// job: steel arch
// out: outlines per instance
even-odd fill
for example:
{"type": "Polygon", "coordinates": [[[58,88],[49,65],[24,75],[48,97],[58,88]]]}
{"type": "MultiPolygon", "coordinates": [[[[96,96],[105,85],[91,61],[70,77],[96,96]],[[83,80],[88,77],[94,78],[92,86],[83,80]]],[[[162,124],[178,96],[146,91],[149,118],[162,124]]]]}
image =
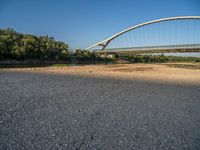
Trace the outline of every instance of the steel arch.
{"type": "Polygon", "coordinates": [[[85,49],[88,50],[89,50],[97,46],[102,46],[102,49],[101,50],[103,51],[111,41],[121,35],[137,28],[147,25],[155,23],[167,21],[171,20],[175,20],[190,19],[200,19],[200,16],[179,16],[175,17],[172,17],[159,19],[146,22],[136,25],[122,31],[115,34],[109,38],[95,44],[85,49]]]}

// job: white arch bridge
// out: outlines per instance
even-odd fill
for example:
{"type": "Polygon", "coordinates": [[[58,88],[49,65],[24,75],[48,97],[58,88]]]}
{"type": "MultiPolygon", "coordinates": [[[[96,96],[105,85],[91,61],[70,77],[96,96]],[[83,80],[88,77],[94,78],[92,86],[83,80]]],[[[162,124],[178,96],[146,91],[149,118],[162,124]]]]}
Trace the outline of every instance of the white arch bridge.
{"type": "Polygon", "coordinates": [[[181,16],[177,17],[173,17],[160,19],[147,22],[139,24],[117,33],[110,37],[87,48],[89,50],[97,52],[118,53],[131,52],[146,53],[151,52],[149,53],[156,52],[200,52],[200,16],[181,16]]]}

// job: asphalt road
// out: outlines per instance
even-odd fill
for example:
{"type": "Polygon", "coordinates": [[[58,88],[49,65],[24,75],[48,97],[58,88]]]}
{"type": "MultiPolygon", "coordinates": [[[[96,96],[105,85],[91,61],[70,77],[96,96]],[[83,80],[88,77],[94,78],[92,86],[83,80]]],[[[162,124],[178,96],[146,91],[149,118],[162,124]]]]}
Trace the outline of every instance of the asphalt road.
{"type": "Polygon", "coordinates": [[[33,73],[0,72],[0,149],[29,149],[73,149],[77,150],[82,149],[168,149],[200,149],[200,86],[168,84],[169,83],[159,83],[130,80],[124,80],[82,77],[66,75],[33,73]]]}

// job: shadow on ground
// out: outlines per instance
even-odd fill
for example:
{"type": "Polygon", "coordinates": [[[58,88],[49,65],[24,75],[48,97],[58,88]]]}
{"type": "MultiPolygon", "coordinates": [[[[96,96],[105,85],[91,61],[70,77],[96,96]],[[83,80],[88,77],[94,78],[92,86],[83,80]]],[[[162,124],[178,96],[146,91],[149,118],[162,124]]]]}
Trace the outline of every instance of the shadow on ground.
{"type": "Polygon", "coordinates": [[[50,74],[10,72],[1,72],[0,89],[0,149],[200,149],[200,103],[199,99],[200,95],[200,86],[185,85],[181,85],[138,80],[125,80],[83,77],[79,76],[50,74]]]}

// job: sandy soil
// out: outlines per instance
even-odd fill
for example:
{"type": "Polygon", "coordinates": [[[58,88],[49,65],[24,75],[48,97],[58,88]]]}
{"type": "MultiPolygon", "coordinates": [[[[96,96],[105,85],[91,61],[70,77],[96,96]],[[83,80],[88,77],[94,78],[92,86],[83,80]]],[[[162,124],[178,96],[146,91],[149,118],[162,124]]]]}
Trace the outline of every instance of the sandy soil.
{"type": "Polygon", "coordinates": [[[0,70],[4,70],[25,72],[54,73],[63,74],[67,74],[81,76],[88,76],[106,78],[112,78],[129,79],[146,80],[162,82],[180,83],[183,84],[183,83],[190,84],[200,84],[200,63],[174,63],[152,64],[143,64],[139,63],[141,64],[125,64],[93,65],[75,65],[52,67],[30,68],[21,68],[3,69],[0,70]]]}

